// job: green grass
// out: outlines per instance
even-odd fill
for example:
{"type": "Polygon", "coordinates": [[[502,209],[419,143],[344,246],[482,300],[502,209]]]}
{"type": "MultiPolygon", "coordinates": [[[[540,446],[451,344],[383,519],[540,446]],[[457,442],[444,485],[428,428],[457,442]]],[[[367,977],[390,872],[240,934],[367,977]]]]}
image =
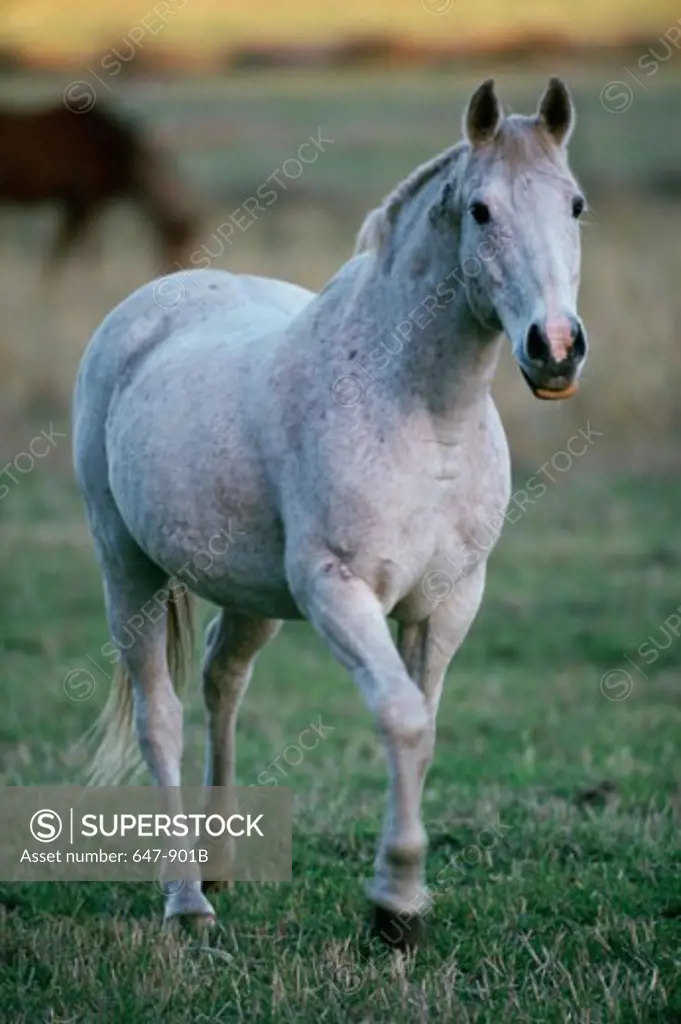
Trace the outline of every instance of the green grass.
{"type": "MultiPolygon", "coordinates": [[[[413,963],[390,957],[366,942],[362,881],[371,871],[387,787],[381,751],[353,683],[305,625],[289,625],[261,657],[240,717],[238,781],[251,785],[319,715],[332,733],[281,779],[295,791],[296,819],[292,884],[236,887],[218,899],[219,927],[207,941],[162,934],[160,895],[149,885],[0,885],[0,1024],[135,1024],[262,1021],[376,1024],[447,1021],[523,1024],[681,1021],[680,721],[679,642],[648,666],[636,651],[678,606],[680,475],[622,475],[613,466],[678,464],[678,206],[633,196],[598,203],[586,237],[582,308],[593,346],[580,396],[555,408],[532,402],[507,351],[494,387],[517,459],[518,487],[588,422],[604,435],[505,534],[491,561],[484,606],[449,675],[440,713],[438,745],[423,804],[431,845],[427,872],[436,900],[428,919],[429,943],[413,963]],[[628,670],[634,687],[625,701],[607,700],[599,686],[604,672],[628,670]],[[483,851],[482,833],[497,822],[504,836],[483,851]]],[[[473,75],[241,76],[225,81],[134,83],[114,95],[177,140],[186,174],[207,202],[204,239],[320,125],[336,142],[307,172],[289,207],[283,200],[223,255],[225,269],[278,275],[318,289],[349,255],[362,212],[418,163],[456,138],[463,102],[476,82],[494,69],[504,98],[515,109],[531,110],[547,75],[479,66],[473,75]],[[337,201],[340,224],[304,200],[316,190],[337,201]],[[225,131],[225,146],[205,141],[217,126],[225,131]]],[[[0,785],[78,782],[83,761],[74,746],[106,700],[106,679],[99,675],[91,700],[70,701],[63,687],[67,673],[96,661],[107,638],[98,576],[69,469],[67,438],[0,500],[0,696],[0,785]]],[[[40,293],[36,262],[49,225],[15,211],[3,222],[0,361],[6,394],[0,414],[4,466],[65,409],[78,359],[92,329],[112,305],[154,272],[143,229],[113,215],[101,229],[106,242],[103,268],[74,259],[54,296],[40,293]]],[[[616,65],[563,71],[575,89],[579,121],[573,144],[575,168],[588,179],[636,181],[681,161],[681,135],[668,131],[678,99],[678,61],[669,60],[622,116],[607,113],[599,102],[601,87],[624,74],[616,65]]],[[[201,780],[203,711],[196,681],[187,697],[185,783],[201,780]]],[[[7,80],[6,95],[60,94],[64,81],[7,80]]]]}
{"type": "MultiPolygon", "coordinates": [[[[262,656],[240,717],[238,774],[240,783],[251,784],[318,715],[332,731],[297,767],[284,767],[297,803],[291,884],[237,886],[217,899],[219,926],[208,939],[162,934],[160,896],[151,884],[0,884],[0,1020],[20,1024],[55,1021],[142,1024],[157,1022],[307,1021],[400,1024],[408,1022],[672,1022],[681,1020],[681,885],[679,851],[681,690],[677,684],[681,645],[673,645],[650,667],[635,652],[678,605],[680,485],[664,478],[595,475],[583,458],[506,532],[491,561],[484,606],[448,677],[440,714],[437,750],[426,791],[424,813],[431,844],[427,873],[435,894],[426,948],[412,961],[389,955],[367,942],[361,882],[371,871],[386,790],[385,770],[371,721],[351,681],[306,625],[289,625],[262,656]],[[628,667],[634,688],[626,700],[608,701],[599,688],[603,672],[628,667]],[[501,824],[494,842],[480,830],[501,824]]],[[[73,782],[82,766],[72,747],[105,700],[103,680],[89,701],[71,702],[63,690],[64,675],[96,655],[107,638],[97,574],[70,477],[57,463],[68,455],[59,449],[8,493],[0,507],[5,543],[0,552],[0,623],[3,711],[0,721],[0,782],[9,785],[73,782]]],[[[186,783],[200,779],[203,712],[196,684],[187,695],[186,783]]]]}

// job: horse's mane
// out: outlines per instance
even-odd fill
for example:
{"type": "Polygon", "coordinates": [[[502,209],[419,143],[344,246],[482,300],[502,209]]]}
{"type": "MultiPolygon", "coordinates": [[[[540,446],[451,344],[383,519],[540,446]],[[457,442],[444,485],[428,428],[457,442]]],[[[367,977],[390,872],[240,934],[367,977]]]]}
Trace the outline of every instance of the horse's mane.
{"type": "Polygon", "coordinates": [[[368,251],[379,252],[390,238],[400,212],[408,200],[412,198],[436,175],[445,168],[456,163],[468,146],[465,142],[461,141],[418,167],[389,193],[380,205],[368,213],[358,233],[355,249],[356,254],[368,251]]]}

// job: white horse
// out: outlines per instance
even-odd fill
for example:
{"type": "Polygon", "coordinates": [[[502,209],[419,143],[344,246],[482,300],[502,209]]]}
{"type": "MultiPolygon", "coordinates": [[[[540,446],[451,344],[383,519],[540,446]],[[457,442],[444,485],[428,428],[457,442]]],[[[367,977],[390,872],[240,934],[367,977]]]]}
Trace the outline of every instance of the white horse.
{"type": "MultiPolygon", "coordinates": [[[[112,782],[129,755],[133,719],[143,759],[160,787],[179,787],[183,710],[173,684],[173,657],[183,642],[178,620],[191,591],[221,608],[208,630],[202,682],[208,715],[206,785],[234,786],[236,717],[256,657],[284,620],[306,618],[353,677],[378,726],[391,774],[388,807],[368,894],[375,909],[375,925],[389,943],[391,921],[402,920],[395,946],[414,943],[430,900],[424,877],[427,838],[419,811],[424,780],[433,753],[436,716],[445,673],[481,605],[488,554],[498,537],[510,493],[510,454],[490,389],[504,331],[531,392],[545,399],[574,394],[586,354],[585,333],[576,312],[580,262],[579,218],[585,202],[568,167],[566,145],[575,120],[570,95],[561,80],[552,77],[533,116],[503,115],[491,79],[480,85],[467,106],[463,140],[414,171],[366,218],[353,256],[318,295],[289,283],[219,271],[183,272],[144,286],[111,311],[92,338],[79,369],[74,402],[76,471],[104,584],[108,621],[124,668],[107,704],[96,782],[112,782]],[[452,585],[444,590],[433,583],[444,572],[452,585]],[[385,617],[399,623],[396,646],[385,617]],[[135,643],[126,642],[134,621],[135,643]]],[[[165,917],[215,917],[199,880],[166,894],[165,917]]]]}

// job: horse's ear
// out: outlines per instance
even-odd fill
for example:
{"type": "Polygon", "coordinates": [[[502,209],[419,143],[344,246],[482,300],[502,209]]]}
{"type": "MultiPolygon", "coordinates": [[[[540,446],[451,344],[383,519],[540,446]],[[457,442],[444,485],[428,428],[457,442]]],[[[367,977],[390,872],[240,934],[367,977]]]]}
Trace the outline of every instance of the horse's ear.
{"type": "Polygon", "coordinates": [[[471,98],[467,107],[463,121],[463,129],[465,137],[474,148],[492,140],[500,125],[503,117],[503,113],[495,92],[493,79],[488,79],[480,85],[471,98]]]}
{"type": "Polygon", "coordinates": [[[538,120],[549,133],[558,145],[566,145],[574,128],[575,118],[575,113],[569,90],[563,81],[556,77],[551,77],[547,87],[540,101],[537,113],[538,120]]]}

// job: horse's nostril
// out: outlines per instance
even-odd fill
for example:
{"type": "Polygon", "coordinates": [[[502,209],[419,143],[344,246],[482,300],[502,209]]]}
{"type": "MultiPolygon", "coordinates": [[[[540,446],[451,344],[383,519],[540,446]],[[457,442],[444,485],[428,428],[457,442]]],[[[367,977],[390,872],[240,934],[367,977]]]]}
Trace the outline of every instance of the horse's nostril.
{"type": "Polygon", "coordinates": [[[581,359],[585,356],[587,347],[585,335],[581,325],[577,324],[575,330],[574,329],[572,352],[573,359],[581,359]]]}
{"type": "Polygon", "coordinates": [[[526,340],[526,351],[530,360],[541,362],[546,362],[550,357],[550,349],[547,341],[543,333],[537,324],[532,324],[529,329],[526,340]]]}

